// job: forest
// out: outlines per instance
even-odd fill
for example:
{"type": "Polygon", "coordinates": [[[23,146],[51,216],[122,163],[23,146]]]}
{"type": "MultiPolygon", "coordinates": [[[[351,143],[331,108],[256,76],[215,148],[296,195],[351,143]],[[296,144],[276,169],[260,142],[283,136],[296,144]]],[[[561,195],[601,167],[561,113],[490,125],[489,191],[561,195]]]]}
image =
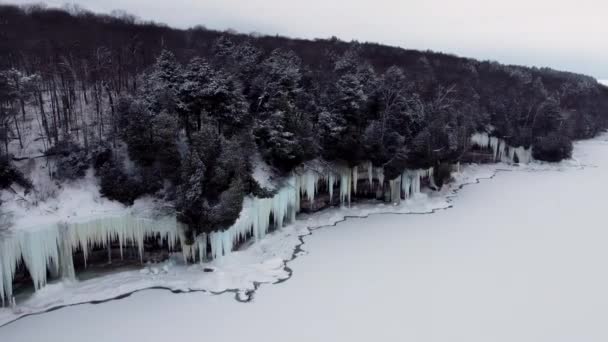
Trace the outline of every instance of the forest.
{"type": "MultiPolygon", "coordinates": [[[[34,185],[14,164],[25,158],[55,158],[51,177],[60,184],[84,177],[87,171],[93,169],[105,197],[128,204],[147,194],[173,202],[180,221],[189,227],[193,234],[229,228],[239,215],[244,195],[269,196],[251,174],[258,156],[284,176],[303,163],[317,159],[355,166],[367,161],[383,169],[387,180],[393,179],[405,169],[420,169],[464,162],[471,147],[470,136],[479,131],[504,140],[511,146],[531,148],[535,160],[554,162],[571,157],[573,140],[589,138],[608,127],[608,89],[591,77],[544,68],[531,68],[463,58],[448,54],[391,47],[373,43],[347,42],[335,38],[311,40],[210,30],[202,26],[181,30],[157,23],[142,21],[126,13],[96,14],[77,7],[54,9],[38,5],[22,6],[0,5],[0,189],[16,183],[25,188],[34,185]],[[43,148],[24,156],[24,124],[33,123],[37,140],[43,148]]],[[[436,171],[437,183],[446,176],[436,171]]]]}

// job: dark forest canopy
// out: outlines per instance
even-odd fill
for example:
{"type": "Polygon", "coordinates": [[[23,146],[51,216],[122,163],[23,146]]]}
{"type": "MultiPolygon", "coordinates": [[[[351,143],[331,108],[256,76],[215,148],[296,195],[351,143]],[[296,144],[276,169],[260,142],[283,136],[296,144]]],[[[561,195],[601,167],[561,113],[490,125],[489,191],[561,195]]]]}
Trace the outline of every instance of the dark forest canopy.
{"type": "Polygon", "coordinates": [[[21,138],[19,124],[26,120],[26,107],[35,115],[46,147],[43,153],[57,156],[57,180],[79,178],[93,165],[105,196],[128,203],[145,194],[154,194],[174,202],[182,220],[199,232],[229,227],[238,215],[244,194],[264,192],[252,178],[252,156],[261,155],[266,162],[285,174],[305,161],[318,158],[354,165],[367,160],[384,167],[388,180],[406,168],[421,168],[458,162],[470,147],[469,138],[473,132],[486,132],[506,140],[511,146],[532,146],[535,159],[557,161],[570,156],[573,139],[589,138],[608,126],[608,88],[587,76],[541,68],[530,68],[469,59],[441,53],[416,51],[370,43],[346,42],[335,39],[304,40],[273,36],[258,36],[209,30],[202,27],[181,30],[149,22],[141,22],[127,14],[99,15],[76,8],[67,10],[0,5],[0,135],[3,164],[9,171],[10,141],[21,138]]]}

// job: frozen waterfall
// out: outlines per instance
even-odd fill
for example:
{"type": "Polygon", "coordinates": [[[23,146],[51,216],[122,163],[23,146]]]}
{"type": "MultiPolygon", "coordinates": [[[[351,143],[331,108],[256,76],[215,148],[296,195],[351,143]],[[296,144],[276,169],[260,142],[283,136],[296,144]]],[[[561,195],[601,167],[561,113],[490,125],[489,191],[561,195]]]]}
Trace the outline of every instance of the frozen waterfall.
{"type": "MultiPolygon", "coordinates": [[[[122,258],[125,247],[137,249],[140,260],[144,259],[144,241],[154,239],[170,251],[181,251],[186,262],[196,260],[203,262],[209,258],[215,259],[227,254],[247,238],[262,239],[272,228],[279,228],[294,220],[304,198],[312,204],[322,185],[326,185],[331,200],[334,195],[334,187],[338,187],[341,205],[350,205],[353,191],[363,191],[356,186],[360,180],[369,184],[369,193],[384,196],[384,170],[380,167],[374,167],[370,161],[353,168],[345,166],[299,167],[271,198],[245,197],[243,201],[243,209],[234,224],[227,230],[200,234],[191,245],[185,243],[184,229],[172,212],[151,217],[131,209],[110,213],[90,218],[58,222],[44,226],[12,229],[0,235],[0,299],[3,305],[13,302],[13,280],[20,264],[27,269],[36,290],[46,286],[48,273],[64,278],[75,279],[73,254],[80,250],[85,266],[94,248],[108,248],[118,246],[122,258]]],[[[390,181],[391,201],[397,203],[402,198],[408,198],[420,192],[421,179],[428,178],[431,186],[433,169],[425,170],[405,170],[398,179],[390,181]]]]}
{"type": "Polygon", "coordinates": [[[75,251],[82,251],[85,264],[91,249],[95,247],[104,247],[113,242],[118,242],[122,254],[123,248],[128,245],[136,246],[141,259],[143,256],[143,243],[146,238],[158,238],[160,242],[166,242],[170,250],[174,250],[175,246],[180,240],[179,235],[181,231],[174,216],[160,219],[143,218],[135,216],[131,213],[124,213],[120,215],[96,218],[85,222],[58,223],[33,229],[12,229],[0,237],[0,275],[2,279],[0,283],[0,298],[4,304],[6,299],[10,299],[13,291],[12,282],[19,264],[23,263],[29,272],[36,291],[47,284],[47,271],[69,278],[74,278],[74,268],[72,256],[75,251]]]}
{"type": "Polygon", "coordinates": [[[509,163],[529,164],[532,160],[532,148],[524,148],[523,146],[515,147],[510,146],[503,140],[496,137],[490,136],[486,133],[474,133],[470,139],[471,144],[483,148],[490,148],[493,152],[493,157],[494,161],[499,161],[509,163]]]}

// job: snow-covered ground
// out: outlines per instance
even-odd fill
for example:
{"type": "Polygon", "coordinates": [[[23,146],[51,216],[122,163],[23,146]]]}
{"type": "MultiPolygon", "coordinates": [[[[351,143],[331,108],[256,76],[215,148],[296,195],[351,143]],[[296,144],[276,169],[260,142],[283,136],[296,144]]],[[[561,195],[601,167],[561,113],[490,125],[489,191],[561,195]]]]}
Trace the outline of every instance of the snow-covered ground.
{"type": "Polygon", "coordinates": [[[599,80],[599,82],[607,86],[608,86],[608,80],[599,80]]]}
{"type": "MultiPolygon", "coordinates": [[[[575,144],[575,158],[588,166],[583,169],[565,166],[543,171],[501,172],[495,178],[464,188],[449,202],[449,192],[432,198],[406,203],[398,208],[387,206],[364,206],[329,211],[301,220],[245,250],[216,261],[215,270],[200,277],[201,272],[190,272],[177,266],[161,265],[150,267],[141,272],[126,272],[80,283],[51,286],[35,297],[22,310],[35,312],[47,307],[107,298],[151,286],[163,286],[178,290],[204,288],[214,291],[230,288],[253,288],[253,282],[274,282],[293,275],[288,281],[259,287],[250,303],[239,303],[231,296],[197,292],[177,295],[165,290],[140,291],[127,298],[96,305],[85,304],[23,318],[0,328],[0,341],[165,341],[177,338],[229,341],[245,340],[254,341],[372,341],[394,340],[437,341],[607,341],[608,333],[604,327],[608,317],[608,275],[602,271],[608,255],[603,198],[608,191],[608,142],[604,138],[575,144]],[[318,229],[304,238],[303,251],[283,269],[283,260],[288,259],[308,226],[334,222],[345,216],[387,211],[422,212],[451,205],[455,207],[428,215],[375,215],[362,219],[350,218],[334,227],[318,229]]],[[[470,182],[473,176],[486,177],[494,173],[492,168],[466,169],[467,179],[459,179],[460,184],[470,182]]]]}

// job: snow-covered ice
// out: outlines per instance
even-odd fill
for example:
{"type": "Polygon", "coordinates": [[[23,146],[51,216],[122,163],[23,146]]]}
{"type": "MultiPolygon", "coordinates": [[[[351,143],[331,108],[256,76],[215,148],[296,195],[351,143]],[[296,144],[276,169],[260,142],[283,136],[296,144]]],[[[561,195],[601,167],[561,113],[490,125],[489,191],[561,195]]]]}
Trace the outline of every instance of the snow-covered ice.
{"type": "MultiPolygon", "coordinates": [[[[576,144],[574,164],[595,164],[599,167],[529,166],[522,172],[502,172],[492,180],[463,188],[450,203],[452,192],[447,189],[430,197],[421,194],[405,201],[400,206],[359,204],[306,216],[244,249],[207,264],[214,272],[189,272],[202,265],[184,266],[176,260],[135,271],[123,272],[73,284],[59,283],[47,286],[16,312],[5,309],[0,317],[5,322],[22,314],[35,313],[50,307],[110,298],[149,287],[163,287],[179,291],[201,289],[216,292],[234,288],[239,299],[246,299],[256,283],[273,283],[293,275],[286,283],[259,287],[250,303],[242,304],[234,300],[232,295],[208,296],[209,292],[175,295],[168,291],[152,290],[139,292],[128,298],[99,305],[80,305],[24,318],[0,328],[0,340],[13,341],[57,340],[74,341],[102,339],[116,341],[136,339],[154,341],[168,340],[175,337],[200,338],[202,330],[206,339],[218,341],[250,340],[283,341],[286,336],[295,341],[321,340],[336,341],[382,340],[451,341],[605,341],[604,326],[608,296],[604,294],[608,279],[601,270],[608,254],[604,246],[608,235],[603,228],[603,197],[607,190],[608,142],[597,139],[576,144]],[[430,215],[376,215],[361,219],[350,218],[334,227],[316,230],[308,237],[309,227],[338,222],[344,217],[386,212],[423,213],[453,204],[455,208],[430,215]],[[285,265],[300,242],[301,235],[305,242],[297,258],[285,265]]],[[[498,168],[516,169],[504,165],[464,167],[454,187],[492,176],[498,168]]]]}

